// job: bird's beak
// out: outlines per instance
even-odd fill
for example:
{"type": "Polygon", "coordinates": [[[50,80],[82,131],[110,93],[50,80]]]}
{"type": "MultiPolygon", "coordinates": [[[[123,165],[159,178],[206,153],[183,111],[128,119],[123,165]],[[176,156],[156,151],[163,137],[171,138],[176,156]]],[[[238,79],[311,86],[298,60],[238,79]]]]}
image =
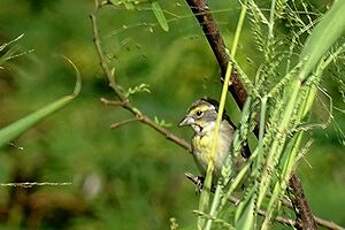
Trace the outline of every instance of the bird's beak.
{"type": "Polygon", "coordinates": [[[178,125],[179,127],[186,126],[193,124],[195,121],[193,117],[187,115],[187,116],[182,119],[178,125]]]}

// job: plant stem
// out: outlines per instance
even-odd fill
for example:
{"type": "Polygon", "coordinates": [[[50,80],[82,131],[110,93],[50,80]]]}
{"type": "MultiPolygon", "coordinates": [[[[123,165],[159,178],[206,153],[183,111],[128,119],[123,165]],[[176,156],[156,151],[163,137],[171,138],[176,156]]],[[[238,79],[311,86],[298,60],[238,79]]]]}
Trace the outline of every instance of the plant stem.
{"type": "MultiPolygon", "coordinates": [[[[208,168],[206,178],[206,182],[211,184],[207,184],[207,188],[212,185],[212,175],[213,167],[213,163],[215,159],[219,134],[220,125],[222,121],[226,99],[227,94],[231,76],[232,65],[229,61],[223,85],[217,117],[214,134],[213,135],[213,141],[211,153],[211,157],[209,165],[210,171],[208,168]],[[208,181],[208,176],[210,178],[208,181]]],[[[231,51],[231,56],[235,58],[240,36],[242,29],[247,10],[247,0],[245,0],[241,7],[241,11],[234,38],[231,51]]],[[[221,197],[222,189],[219,182],[216,189],[216,193],[213,200],[210,212],[210,216],[217,218],[216,217],[217,213],[217,209],[219,205],[221,197]]],[[[211,217],[207,222],[205,230],[210,230],[211,228],[213,219],[211,217]]],[[[208,196],[210,192],[206,191],[208,196]]]]}
{"type": "Polygon", "coordinates": [[[270,20],[268,26],[269,30],[268,35],[268,40],[271,40],[274,36],[273,30],[274,28],[274,22],[275,10],[276,0],[272,0],[271,4],[270,15],[270,20]]]}
{"type": "Polygon", "coordinates": [[[298,94],[301,87],[301,83],[300,79],[295,79],[291,85],[290,97],[285,99],[288,100],[285,112],[282,117],[280,125],[278,126],[277,135],[271,146],[271,150],[270,151],[266,162],[266,166],[262,174],[257,203],[257,209],[261,208],[261,205],[271,181],[271,179],[274,173],[275,169],[274,167],[280,156],[283,149],[281,147],[285,142],[287,131],[288,126],[294,110],[295,104],[297,100],[298,94]]]}

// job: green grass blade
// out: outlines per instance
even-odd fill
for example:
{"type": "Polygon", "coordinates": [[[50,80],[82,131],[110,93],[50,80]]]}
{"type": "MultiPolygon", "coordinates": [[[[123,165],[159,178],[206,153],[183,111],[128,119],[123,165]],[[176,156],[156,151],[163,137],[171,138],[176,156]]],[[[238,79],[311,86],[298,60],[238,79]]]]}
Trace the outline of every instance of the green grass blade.
{"type": "Polygon", "coordinates": [[[65,96],[38,110],[3,128],[0,131],[0,147],[2,147],[17,137],[43,119],[68,104],[80,93],[81,87],[81,77],[79,72],[77,68],[73,62],[66,58],[67,61],[72,65],[75,70],[77,79],[75,87],[73,93],[70,95],[65,96]]]}
{"type": "MultiPolygon", "coordinates": [[[[251,194],[248,196],[248,200],[244,200],[244,202],[240,204],[240,206],[236,211],[236,229],[246,230],[250,230],[254,229],[254,199],[255,201],[253,194],[251,194]]],[[[252,190],[252,193],[254,193],[254,190],[252,190]]]]}
{"type": "Polygon", "coordinates": [[[162,9],[157,1],[153,1],[155,2],[152,2],[152,9],[155,16],[162,29],[166,32],[169,31],[169,26],[166,18],[162,9]]]}
{"type": "Polygon", "coordinates": [[[305,79],[315,67],[321,58],[344,32],[345,30],[345,1],[337,0],[339,1],[335,1],[331,9],[326,13],[321,21],[315,28],[311,35],[310,35],[300,56],[300,60],[306,60],[303,66],[299,76],[301,80],[305,79]]]}

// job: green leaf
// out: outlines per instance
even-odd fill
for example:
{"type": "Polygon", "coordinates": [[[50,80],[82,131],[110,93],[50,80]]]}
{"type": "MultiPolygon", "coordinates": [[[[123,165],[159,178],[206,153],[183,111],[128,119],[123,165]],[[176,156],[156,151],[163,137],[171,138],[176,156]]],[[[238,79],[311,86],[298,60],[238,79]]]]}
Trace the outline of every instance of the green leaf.
{"type": "Polygon", "coordinates": [[[166,32],[169,31],[169,26],[165,16],[162,9],[157,1],[153,2],[152,3],[152,9],[155,16],[162,29],[166,32]]]}
{"type": "Polygon", "coordinates": [[[300,80],[304,80],[315,67],[321,58],[329,49],[341,36],[345,30],[345,1],[339,0],[335,1],[332,7],[323,17],[321,21],[315,28],[312,33],[309,37],[302,52],[300,56],[301,61],[305,60],[305,64],[303,66],[299,76],[300,80]]]}
{"type": "Polygon", "coordinates": [[[134,4],[131,2],[125,2],[123,3],[126,9],[129,10],[134,10],[135,8],[134,4]]]}
{"type": "Polygon", "coordinates": [[[235,219],[236,223],[236,229],[247,230],[253,230],[254,228],[254,197],[252,192],[248,198],[250,198],[243,201],[242,201],[236,211],[235,219]]]}
{"type": "Polygon", "coordinates": [[[14,139],[33,126],[45,118],[68,104],[75,98],[79,95],[81,88],[81,77],[79,71],[73,62],[69,59],[65,58],[72,66],[75,70],[77,79],[75,87],[73,93],[70,95],[65,96],[55,101],[36,111],[5,127],[0,130],[0,147],[2,147],[14,139]]]}
{"type": "Polygon", "coordinates": [[[148,84],[142,83],[141,84],[136,86],[132,88],[129,88],[125,94],[125,97],[128,97],[137,93],[142,93],[146,92],[147,93],[151,93],[150,89],[149,88],[150,86],[148,84]]]}

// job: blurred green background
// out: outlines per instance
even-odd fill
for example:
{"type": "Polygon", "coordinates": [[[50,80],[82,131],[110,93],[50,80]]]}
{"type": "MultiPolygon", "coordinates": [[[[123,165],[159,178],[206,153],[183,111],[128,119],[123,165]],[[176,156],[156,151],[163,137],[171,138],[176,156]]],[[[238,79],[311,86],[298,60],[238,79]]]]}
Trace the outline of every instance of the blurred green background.
{"type": "MultiPolygon", "coordinates": [[[[93,9],[93,1],[77,0],[0,0],[0,43],[8,41],[23,33],[24,37],[19,43],[23,50],[35,49],[33,53],[16,59],[0,70],[0,128],[70,92],[74,83],[74,73],[59,55],[64,55],[73,60],[80,69],[83,79],[83,88],[80,96],[71,104],[33,128],[14,142],[24,150],[9,146],[0,150],[0,183],[31,181],[44,182],[72,182],[72,186],[58,187],[38,187],[27,189],[0,187],[0,228],[68,229],[169,229],[170,218],[174,217],[182,229],[194,229],[196,219],[191,211],[198,207],[198,197],[193,186],[184,177],[184,171],[197,172],[192,157],[183,150],[148,127],[134,123],[113,130],[109,128],[110,124],[129,118],[130,114],[118,108],[106,107],[99,102],[101,97],[114,98],[114,94],[107,86],[92,41],[91,28],[88,15],[93,9]]],[[[192,101],[205,95],[217,98],[220,91],[217,64],[197,24],[184,1],[159,1],[170,23],[170,32],[163,32],[157,23],[149,4],[140,6],[140,10],[127,10],[123,8],[106,8],[99,15],[101,33],[107,53],[116,69],[117,80],[127,89],[143,82],[150,85],[151,94],[137,94],[132,97],[135,104],[151,117],[155,116],[172,124],[171,130],[183,137],[190,138],[191,130],[178,129],[176,125],[192,101]]],[[[345,115],[335,113],[335,122],[326,130],[318,130],[313,133],[314,143],[305,160],[301,161],[299,173],[312,208],[316,214],[345,226],[345,172],[344,135],[341,130],[345,127],[345,115]]],[[[227,45],[231,42],[239,11],[238,1],[219,0],[209,2],[224,34],[227,45]]],[[[253,74],[260,59],[253,43],[253,39],[248,22],[241,37],[238,59],[248,73],[253,74]]],[[[323,83],[339,108],[345,106],[337,82],[326,77],[323,83]]],[[[320,95],[313,115],[320,120],[327,120],[327,111],[320,101],[329,104],[325,96],[320,95]]],[[[316,8],[324,11],[329,1],[314,0],[309,2],[316,8]]],[[[239,115],[230,101],[227,108],[235,117],[239,115]]]]}

